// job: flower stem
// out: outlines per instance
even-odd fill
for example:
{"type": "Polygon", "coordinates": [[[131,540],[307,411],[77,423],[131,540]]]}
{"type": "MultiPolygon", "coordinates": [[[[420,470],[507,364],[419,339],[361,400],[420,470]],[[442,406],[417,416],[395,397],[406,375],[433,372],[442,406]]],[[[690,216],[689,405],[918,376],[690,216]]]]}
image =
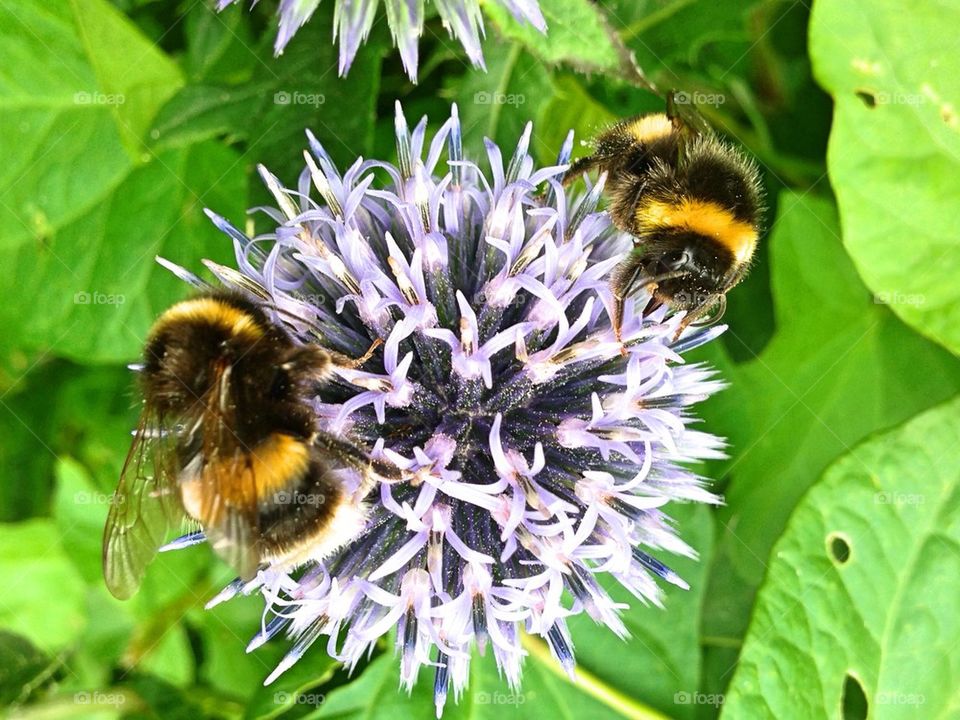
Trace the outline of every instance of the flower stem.
{"type": "MultiPolygon", "coordinates": [[[[640,703],[612,688],[587,670],[577,667],[577,675],[576,686],[595,699],[614,710],[620,715],[631,720],[670,720],[670,718],[656,710],[640,703]]],[[[538,638],[523,633],[521,641],[523,647],[548,670],[564,680],[569,681],[569,677],[551,655],[545,643],[538,638]]]]}

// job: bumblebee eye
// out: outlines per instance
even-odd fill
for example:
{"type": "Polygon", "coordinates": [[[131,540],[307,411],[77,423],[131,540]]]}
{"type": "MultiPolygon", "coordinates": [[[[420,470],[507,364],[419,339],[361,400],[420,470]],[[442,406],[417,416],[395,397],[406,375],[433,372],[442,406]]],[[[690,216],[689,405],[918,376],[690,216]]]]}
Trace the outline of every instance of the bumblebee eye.
{"type": "Polygon", "coordinates": [[[667,263],[669,269],[674,270],[678,270],[691,265],[693,261],[693,255],[689,250],[685,250],[679,255],[667,263]]]}

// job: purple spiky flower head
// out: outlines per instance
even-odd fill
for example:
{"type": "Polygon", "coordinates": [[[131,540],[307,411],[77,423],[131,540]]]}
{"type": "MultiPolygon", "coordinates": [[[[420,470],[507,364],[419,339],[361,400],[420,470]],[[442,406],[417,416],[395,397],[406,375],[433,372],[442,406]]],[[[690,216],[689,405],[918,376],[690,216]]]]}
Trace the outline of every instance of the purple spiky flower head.
{"type": "MultiPolygon", "coordinates": [[[[336,0],[334,15],[334,37],[339,39],[339,73],[342,77],[347,73],[360,45],[367,39],[377,14],[379,0],[336,0]]],[[[418,43],[424,27],[424,0],[385,0],[387,21],[395,44],[399,49],[403,65],[412,82],[417,82],[418,43]]],[[[432,0],[444,26],[461,44],[474,66],[484,67],[481,39],[484,29],[479,0],[432,0]]],[[[320,0],[278,0],[279,29],[274,46],[275,53],[279,55],[300,27],[306,23],[320,4],[320,0]]],[[[506,8],[518,22],[528,23],[544,34],[548,28],[537,0],[491,0],[506,8]]],[[[218,0],[218,11],[241,0],[218,0]]]]}
{"type": "Polygon", "coordinates": [[[504,678],[514,688],[521,682],[522,632],[542,637],[559,663],[572,675],[575,649],[565,619],[582,612],[626,638],[620,610],[597,579],[608,573],[642,602],[660,603],[660,581],[685,586],[661,559],[662,554],[695,554],[676,534],[664,507],[672,501],[717,502],[687,463],[722,456],[722,441],[694,428],[691,407],[723,386],[708,367],[684,362],[681,354],[718,336],[723,327],[691,328],[674,341],[680,317],[661,309],[642,319],[638,312],[649,298],[628,299],[622,346],[611,331],[612,298],[607,276],[632,243],[597,208],[603,181],[574,199],[559,184],[573,144],[571,133],[555,166],[537,169],[528,151],[532,129],[529,124],[506,165],[497,145],[487,140],[485,169],[463,157],[457,108],[428,144],[425,117],[411,132],[398,104],[396,119],[398,164],[359,159],[341,175],[311,134],[305,167],[293,189],[260,168],[278,207],[264,209],[274,229],[253,239],[211,212],[212,219],[234,242],[240,271],[209,265],[228,286],[256,281],[292,331],[351,357],[361,356],[377,339],[383,343],[363,369],[341,369],[315,402],[323,429],[348,436],[404,470],[404,480],[381,484],[365,498],[366,524],[335,553],[290,573],[270,567],[244,586],[237,580],[212,602],[259,590],[267,602],[263,625],[250,650],[285,630],[294,645],[267,682],[289,668],[324,634],[327,651],[352,669],[383,636],[395,631],[402,685],[411,688],[424,665],[432,669],[438,714],[451,688],[458,699],[467,684],[472,652],[492,652],[504,678]]]}

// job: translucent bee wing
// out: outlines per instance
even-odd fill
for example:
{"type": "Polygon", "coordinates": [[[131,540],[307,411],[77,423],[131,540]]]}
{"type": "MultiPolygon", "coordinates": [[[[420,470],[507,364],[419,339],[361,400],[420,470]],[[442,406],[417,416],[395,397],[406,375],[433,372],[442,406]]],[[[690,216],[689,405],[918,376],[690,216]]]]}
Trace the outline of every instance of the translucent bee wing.
{"type": "Polygon", "coordinates": [[[164,433],[161,425],[152,423],[148,413],[143,413],[122,470],[119,485],[112,498],[104,533],[102,560],[104,578],[109,591],[120,600],[130,598],[140,585],[147,566],[155,556],[173,526],[179,525],[185,518],[176,484],[175,450],[172,446],[172,438],[164,433]]]}
{"type": "Polygon", "coordinates": [[[198,480],[201,484],[200,520],[207,540],[219,557],[233,568],[244,581],[252,579],[261,563],[259,518],[257,487],[249,452],[238,451],[226,454],[216,450],[209,455],[198,480]]]}
{"type": "Polygon", "coordinates": [[[700,114],[688,93],[673,90],[668,93],[666,105],[666,114],[673,122],[676,127],[687,135],[698,136],[702,135],[711,136],[715,135],[713,129],[704,117],[700,114]]]}

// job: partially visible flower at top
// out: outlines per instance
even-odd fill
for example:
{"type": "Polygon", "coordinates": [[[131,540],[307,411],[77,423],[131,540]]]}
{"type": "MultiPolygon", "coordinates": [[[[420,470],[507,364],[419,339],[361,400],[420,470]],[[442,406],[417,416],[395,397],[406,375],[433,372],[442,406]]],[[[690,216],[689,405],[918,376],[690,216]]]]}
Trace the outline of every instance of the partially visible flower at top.
{"type": "MultiPolygon", "coordinates": [[[[394,629],[402,684],[412,688],[422,667],[432,667],[438,716],[451,688],[458,699],[468,683],[472,651],[491,651],[504,679],[515,689],[520,682],[523,632],[543,638],[561,667],[574,674],[574,646],[566,618],[583,612],[623,638],[629,633],[599,576],[608,574],[642,603],[661,604],[659,581],[686,586],[657,556],[663,553],[696,554],[678,536],[664,506],[673,501],[718,502],[686,463],[722,456],[723,441],[695,428],[691,407],[724,386],[708,367],[684,362],[681,354],[720,335],[723,327],[689,328],[674,341],[681,315],[661,309],[641,318],[648,296],[628,298],[621,346],[611,329],[610,271],[633,244],[597,209],[602,183],[571,199],[560,183],[574,139],[569,135],[556,165],[538,169],[529,153],[530,124],[506,164],[497,145],[487,140],[488,173],[463,157],[457,109],[428,143],[425,117],[411,132],[398,105],[396,120],[398,164],[359,159],[341,175],[312,134],[306,165],[293,189],[261,167],[260,172],[278,207],[264,209],[274,229],[251,239],[220,216],[209,214],[235,244],[239,271],[209,263],[223,283],[241,288],[252,280],[267,291],[278,318],[302,338],[357,358],[378,338],[384,345],[361,369],[341,369],[315,400],[318,423],[329,433],[344,433],[405,470],[405,480],[382,484],[364,499],[369,511],[366,527],[336,552],[293,573],[269,567],[246,585],[236,580],[211,602],[259,590],[266,601],[263,626],[248,648],[252,650],[284,630],[295,643],[267,682],[294,664],[324,634],[326,651],[353,669],[394,629]]],[[[199,283],[188,271],[177,269],[182,278],[199,283]]]]}
{"type": "MultiPolygon", "coordinates": [[[[347,73],[360,45],[367,39],[377,13],[379,0],[336,0],[334,15],[334,37],[339,39],[339,73],[342,77],[347,73]]],[[[399,49],[403,65],[412,82],[416,82],[418,62],[418,42],[424,27],[424,0],[385,0],[387,20],[395,44],[399,49]]],[[[484,68],[481,40],[484,30],[479,0],[433,0],[444,26],[462,45],[472,63],[484,68]]],[[[274,48],[277,55],[281,54],[287,44],[300,27],[308,21],[321,0],[279,0],[279,29],[274,48]]],[[[548,29],[537,0],[490,0],[503,6],[520,22],[528,23],[544,34],[548,29]]],[[[241,0],[218,0],[219,11],[241,0]]]]}

